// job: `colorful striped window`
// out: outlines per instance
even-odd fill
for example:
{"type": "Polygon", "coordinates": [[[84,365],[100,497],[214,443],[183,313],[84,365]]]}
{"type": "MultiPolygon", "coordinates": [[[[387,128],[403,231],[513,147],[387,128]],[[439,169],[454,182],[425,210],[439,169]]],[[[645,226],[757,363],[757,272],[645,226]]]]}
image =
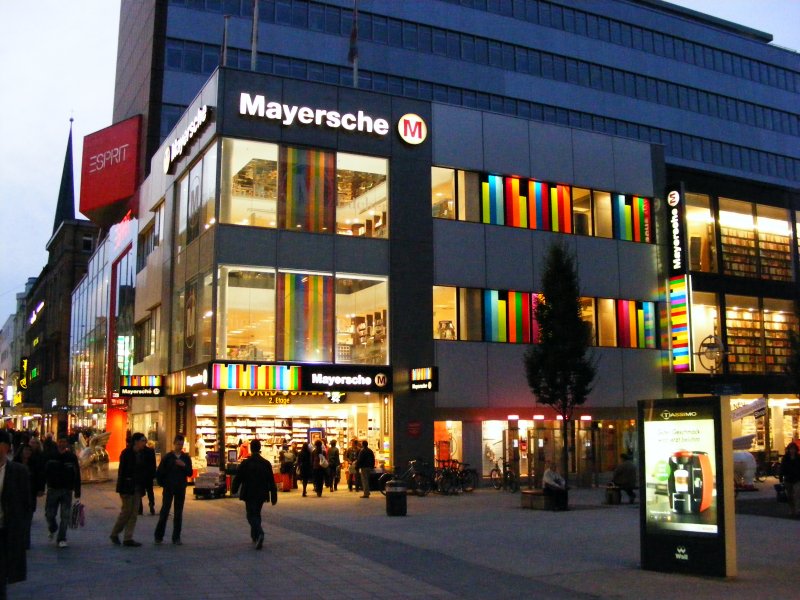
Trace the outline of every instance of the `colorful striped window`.
{"type": "Polygon", "coordinates": [[[277,361],[333,362],[334,281],[332,276],[307,273],[279,272],[277,286],[277,361]]]}
{"type": "Polygon", "coordinates": [[[656,348],[656,327],[655,306],[653,302],[639,302],[627,300],[617,300],[618,347],[635,348],[656,348]]]}
{"type": "Polygon", "coordinates": [[[282,229],[333,233],[335,216],[335,153],[280,146],[279,153],[278,225],[282,229]]]}
{"type": "Polygon", "coordinates": [[[481,190],[482,222],[488,224],[505,225],[505,218],[503,177],[494,175],[487,175],[481,182],[481,190]]]}
{"type": "Polygon", "coordinates": [[[228,389],[235,390],[300,390],[300,367],[295,367],[275,365],[236,364],[214,363],[212,367],[212,389],[224,390],[228,389]]]}
{"type": "Polygon", "coordinates": [[[546,183],[530,180],[527,183],[529,203],[529,225],[531,229],[546,230],[550,230],[551,224],[550,213],[550,186],[546,183]]]}
{"type": "Polygon", "coordinates": [[[687,303],[687,275],[679,275],[669,279],[669,315],[671,334],[672,356],[673,372],[685,372],[690,370],[691,362],[689,338],[687,303]]]}
{"type": "Polygon", "coordinates": [[[616,239],[648,243],[653,240],[652,229],[653,225],[652,220],[651,199],[635,196],[628,196],[621,194],[612,194],[612,203],[613,225],[616,239]]]}
{"type": "Polygon", "coordinates": [[[532,337],[532,317],[531,294],[524,292],[484,290],[484,337],[486,341],[515,343],[531,343],[532,337]]]}

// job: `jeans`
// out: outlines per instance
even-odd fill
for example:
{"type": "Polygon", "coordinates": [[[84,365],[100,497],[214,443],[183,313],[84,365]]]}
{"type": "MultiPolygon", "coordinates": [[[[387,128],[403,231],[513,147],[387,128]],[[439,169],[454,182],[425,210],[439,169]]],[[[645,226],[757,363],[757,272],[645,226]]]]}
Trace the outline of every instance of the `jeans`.
{"type": "Polygon", "coordinates": [[[262,520],[261,513],[264,501],[254,501],[248,500],[245,501],[246,517],[251,529],[251,538],[254,542],[258,540],[259,536],[264,534],[262,527],[262,520]]]}
{"type": "Polygon", "coordinates": [[[174,541],[180,540],[182,528],[182,516],[186,493],[186,488],[182,486],[177,488],[167,487],[163,488],[162,500],[162,504],[154,536],[156,540],[163,540],[165,533],[167,520],[171,509],[174,500],[173,526],[172,539],[174,541]]]}
{"type": "Polygon", "coordinates": [[[48,488],[45,506],[45,515],[48,525],[48,529],[51,534],[58,530],[57,541],[66,541],[66,534],[70,522],[71,516],[72,497],[73,491],[69,489],[48,488]],[[56,522],[56,513],[60,511],[60,523],[56,522]]]}

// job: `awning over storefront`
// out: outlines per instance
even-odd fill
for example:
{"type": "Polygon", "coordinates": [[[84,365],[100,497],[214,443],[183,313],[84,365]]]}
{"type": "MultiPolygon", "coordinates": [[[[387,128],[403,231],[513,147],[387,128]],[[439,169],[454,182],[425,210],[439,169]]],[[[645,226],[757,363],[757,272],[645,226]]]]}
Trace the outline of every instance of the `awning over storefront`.
{"type": "Polygon", "coordinates": [[[745,405],[739,407],[731,411],[731,417],[732,421],[738,420],[762,410],[766,410],[767,403],[767,399],[762,397],[755,400],[745,405]]]}

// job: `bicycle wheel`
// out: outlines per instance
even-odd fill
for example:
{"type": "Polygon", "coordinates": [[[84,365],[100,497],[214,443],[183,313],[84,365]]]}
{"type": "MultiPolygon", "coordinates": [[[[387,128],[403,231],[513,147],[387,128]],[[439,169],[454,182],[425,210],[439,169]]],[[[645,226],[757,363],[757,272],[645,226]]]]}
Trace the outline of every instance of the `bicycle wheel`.
{"type": "Polygon", "coordinates": [[[464,470],[459,473],[459,480],[461,488],[464,492],[473,492],[477,484],[477,474],[471,469],[467,469],[469,470],[464,470]]]}
{"type": "Polygon", "coordinates": [[[507,485],[510,492],[515,493],[519,490],[519,482],[516,476],[513,472],[509,472],[506,474],[507,478],[507,485]]]}
{"type": "Polygon", "coordinates": [[[475,469],[467,469],[467,474],[470,484],[470,491],[480,487],[480,477],[475,469]]]}
{"type": "Polygon", "coordinates": [[[456,487],[456,482],[453,474],[447,471],[444,471],[438,483],[438,488],[440,493],[447,495],[455,493],[456,487]]]}
{"type": "Polygon", "coordinates": [[[500,490],[503,484],[502,475],[501,471],[497,468],[493,468],[490,472],[490,479],[493,486],[496,490],[500,490]]]}
{"type": "Polygon", "coordinates": [[[429,479],[425,476],[417,472],[412,479],[412,484],[416,495],[421,497],[427,495],[429,492],[431,487],[431,483],[429,479]]]}

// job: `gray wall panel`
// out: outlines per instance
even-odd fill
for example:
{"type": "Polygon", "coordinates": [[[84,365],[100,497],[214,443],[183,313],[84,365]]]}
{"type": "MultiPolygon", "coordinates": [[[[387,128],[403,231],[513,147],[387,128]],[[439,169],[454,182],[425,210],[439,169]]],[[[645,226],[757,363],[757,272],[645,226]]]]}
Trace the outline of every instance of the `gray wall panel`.
{"type": "Polygon", "coordinates": [[[535,398],[528,387],[524,369],[523,356],[528,345],[516,344],[486,344],[488,357],[488,370],[487,385],[491,407],[517,406],[529,404],[533,405],[535,398]]]}
{"type": "Polygon", "coordinates": [[[389,271],[389,261],[390,247],[388,242],[380,240],[375,240],[345,236],[336,236],[334,244],[335,260],[335,268],[337,272],[343,272],[363,274],[388,275],[389,271]]]}
{"type": "Polygon", "coordinates": [[[574,178],[573,171],[573,159],[571,130],[569,128],[535,122],[530,122],[530,153],[531,163],[529,173],[530,177],[547,181],[555,181],[572,182],[574,178]]]}
{"type": "MultiPolygon", "coordinates": [[[[623,407],[624,391],[622,356],[622,350],[617,348],[593,348],[592,352],[597,366],[597,373],[593,385],[593,389],[585,406],[610,407],[623,407]]],[[[637,374],[640,378],[644,376],[645,371],[637,374]]]]}
{"type": "Polygon", "coordinates": [[[334,236],[321,234],[300,234],[281,230],[278,234],[278,267],[287,268],[329,271],[334,271],[334,236]]]}
{"type": "Polygon", "coordinates": [[[657,249],[656,245],[630,242],[620,242],[620,254],[621,258],[620,273],[620,298],[642,300],[654,300],[659,298],[659,278],[657,268],[657,249]]]}
{"type": "Polygon", "coordinates": [[[441,342],[435,342],[435,362],[439,367],[439,391],[436,395],[436,408],[457,407],[488,407],[487,386],[487,345],[479,343],[441,342]]]}
{"type": "Polygon", "coordinates": [[[216,237],[217,247],[217,259],[220,264],[250,265],[274,267],[277,263],[278,232],[274,230],[234,226],[218,224],[216,237]]]}
{"type": "Polygon", "coordinates": [[[572,133],[574,165],[574,181],[575,186],[598,188],[604,190],[614,190],[614,167],[612,137],[575,129],[572,133]]]}
{"type": "Polygon", "coordinates": [[[533,246],[529,230],[506,227],[500,227],[486,226],[486,287],[493,289],[533,291],[533,246]]]}
{"type": "Polygon", "coordinates": [[[483,156],[483,150],[480,141],[483,135],[481,113],[477,111],[436,104],[432,104],[433,164],[439,166],[457,166],[462,169],[484,171],[483,156]]]}
{"type": "Polygon", "coordinates": [[[651,145],[622,138],[611,138],[613,148],[614,168],[614,182],[613,191],[646,196],[651,196],[655,194],[652,176],[651,145]]]}
{"type": "Polygon", "coordinates": [[[643,350],[621,349],[624,395],[624,406],[635,407],[638,400],[664,397],[664,391],[661,377],[657,376],[661,370],[661,360],[662,352],[658,350],[643,350]],[[643,376],[643,374],[653,374],[650,376],[643,376]]]}
{"type": "Polygon", "coordinates": [[[489,113],[483,113],[483,129],[484,133],[483,146],[485,170],[496,173],[526,175],[530,167],[529,158],[530,151],[528,121],[511,117],[489,113]]]}
{"type": "Polygon", "coordinates": [[[481,225],[437,219],[433,219],[434,241],[434,283],[440,285],[446,284],[470,287],[486,287],[485,227],[481,225]]]}
{"type": "Polygon", "coordinates": [[[616,298],[619,294],[619,280],[620,274],[618,253],[619,249],[619,242],[608,239],[603,239],[581,236],[576,236],[577,264],[581,294],[585,296],[616,298]]]}

